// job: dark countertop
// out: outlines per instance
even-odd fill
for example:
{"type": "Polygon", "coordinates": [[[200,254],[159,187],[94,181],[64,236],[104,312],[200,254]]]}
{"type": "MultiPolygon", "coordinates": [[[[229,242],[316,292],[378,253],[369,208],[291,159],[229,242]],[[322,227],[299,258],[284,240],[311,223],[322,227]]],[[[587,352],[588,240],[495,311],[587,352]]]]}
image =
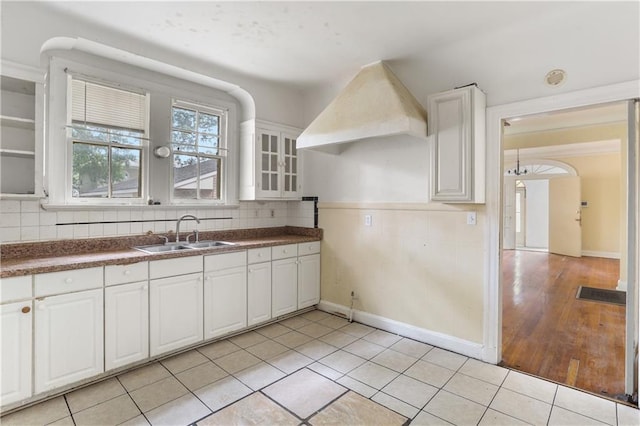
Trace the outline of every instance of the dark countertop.
{"type": "MultiPolygon", "coordinates": [[[[136,246],[158,244],[163,241],[157,234],[136,237],[122,237],[9,244],[0,245],[0,278],[94,267],[98,266],[130,264],[143,261],[223,253],[270,246],[318,241],[322,239],[322,230],[316,228],[279,227],[273,228],[246,229],[227,231],[200,232],[200,240],[221,240],[235,243],[235,245],[212,248],[185,250],[148,254],[130,247],[136,246]]],[[[186,232],[180,239],[186,238],[186,232]]],[[[176,240],[174,235],[171,239],[176,240]]]]}

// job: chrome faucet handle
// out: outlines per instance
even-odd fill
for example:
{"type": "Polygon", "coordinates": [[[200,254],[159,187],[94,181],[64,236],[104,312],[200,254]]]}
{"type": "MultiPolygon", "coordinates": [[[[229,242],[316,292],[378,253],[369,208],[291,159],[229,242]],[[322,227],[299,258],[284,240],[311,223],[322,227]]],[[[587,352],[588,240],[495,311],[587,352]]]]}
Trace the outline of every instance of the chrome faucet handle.
{"type": "Polygon", "coordinates": [[[195,236],[195,243],[199,242],[199,232],[196,228],[191,235],[190,233],[186,238],[186,242],[189,243],[190,243],[189,239],[192,235],[195,236]]]}
{"type": "Polygon", "coordinates": [[[163,235],[159,235],[157,236],[164,239],[163,245],[164,243],[165,245],[169,243],[169,238],[167,236],[163,235]]]}

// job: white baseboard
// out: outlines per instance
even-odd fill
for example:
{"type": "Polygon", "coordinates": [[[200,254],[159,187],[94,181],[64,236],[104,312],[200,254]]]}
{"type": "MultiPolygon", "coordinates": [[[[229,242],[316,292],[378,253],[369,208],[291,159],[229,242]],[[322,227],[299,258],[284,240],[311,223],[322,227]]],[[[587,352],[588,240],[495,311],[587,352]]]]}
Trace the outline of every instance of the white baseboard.
{"type": "Polygon", "coordinates": [[[597,257],[615,259],[620,259],[620,253],[616,252],[593,251],[590,250],[583,250],[582,252],[582,256],[591,257],[597,257]]]}
{"type": "MultiPolygon", "coordinates": [[[[353,320],[374,327],[444,349],[477,359],[482,360],[483,349],[483,345],[441,333],[421,328],[405,323],[397,321],[359,310],[353,310],[353,320]]],[[[330,313],[337,313],[345,316],[349,319],[349,307],[337,304],[323,300],[318,304],[318,309],[330,313]]]]}
{"type": "Polygon", "coordinates": [[[627,283],[626,281],[618,280],[618,284],[617,285],[616,290],[621,291],[627,291],[627,283]]]}

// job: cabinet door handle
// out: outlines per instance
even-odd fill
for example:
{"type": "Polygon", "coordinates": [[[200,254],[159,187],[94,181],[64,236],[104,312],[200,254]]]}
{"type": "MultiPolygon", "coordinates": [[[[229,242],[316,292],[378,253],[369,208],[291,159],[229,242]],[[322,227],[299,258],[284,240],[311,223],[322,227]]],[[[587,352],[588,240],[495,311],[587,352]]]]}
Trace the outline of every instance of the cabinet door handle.
{"type": "Polygon", "coordinates": [[[73,282],[73,279],[69,277],[65,279],[65,283],[69,284],[73,282]]]}
{"type": "Polygon", "coordinates": [[[25,314],[30,312],[31,311],[31,307],[27,306],[26,306],[21,309],[22,314],[23,313],[25,313],[25,314]]]}

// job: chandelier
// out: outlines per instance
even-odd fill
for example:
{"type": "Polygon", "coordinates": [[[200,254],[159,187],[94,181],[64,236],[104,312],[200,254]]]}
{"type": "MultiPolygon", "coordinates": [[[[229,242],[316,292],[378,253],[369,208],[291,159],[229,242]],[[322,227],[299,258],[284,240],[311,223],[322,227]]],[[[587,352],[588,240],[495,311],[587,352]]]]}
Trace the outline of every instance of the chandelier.
{"type": "Polygon", "coordinates": [[[519,149],[517,149],[517,158],[516,167],[511,169],[508,169],[507,172],[508,175],[516,175],[514,176],[526,175],[529,171],[525,168],[521,169],[520,166],[519,153],[519,149]]]}

